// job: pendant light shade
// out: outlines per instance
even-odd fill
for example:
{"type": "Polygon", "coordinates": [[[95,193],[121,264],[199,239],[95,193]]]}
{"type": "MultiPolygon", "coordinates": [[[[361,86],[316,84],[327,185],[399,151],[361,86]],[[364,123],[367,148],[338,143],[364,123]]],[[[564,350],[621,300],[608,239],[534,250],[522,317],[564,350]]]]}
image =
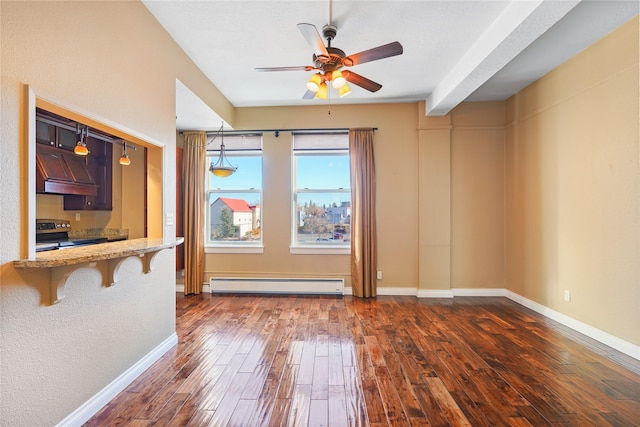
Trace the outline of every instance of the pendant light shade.
{"type": "Polygon", "coordinates": [[[332,73],[332,85],[335,89],[339,89],[343,87],[346,83],[346,79],[343,76],[342,72],[339,70],[334,70],[332,73]]]}
{"type": "Polygon", "coordinates": [[[351,93],[351,91],[348,85],[345,82],[345,84],[341,86],[338,90],[340,98],[346,96],[351,93]]]}
{"type": "Polygon", "coordinates": [[[322,75],[318,73],[315,73],[307,83],[307,89],[313,92],[317,92],[322,82],[322,75]]]}
{"type": "Polygon", "coordinates": [[[327,84],[324,82],[322,82],[319,86],[319,88],[317,92],[316,93],[315,97],[321,99],[325,99],[327,98],[328,90],[327,84]]]}
{"type": "Polygon", "coordinates": [[[126,143],[123,142],[123,153],[120,159],[119,160],[120,165],[127,166],[131,164],[131,161],[128,156],[126,150],[127,146],[126,143]]]}
{"type": "Polygon", "coordinates": [[[238,168],[230,164],[225,154],[224,135],[223,129],[224,123],[222,123],[220,130],[221,138],[220,153],[219,157],[215,164],[212,161],[209,168],[209,171],[218,177],[223,178],[227,177],[233,174],[238,168]]]}
{"type": "Polygon", "coordinates": [[[86,128],[79,128],[79,125],[77,125],[77,134],[80,133],[80,140],[79,140],[74,148],[74,153],[77,155],[84,156],[88,155],[89,151],[86,145],[85,137],[86,133],[86,128]]]}

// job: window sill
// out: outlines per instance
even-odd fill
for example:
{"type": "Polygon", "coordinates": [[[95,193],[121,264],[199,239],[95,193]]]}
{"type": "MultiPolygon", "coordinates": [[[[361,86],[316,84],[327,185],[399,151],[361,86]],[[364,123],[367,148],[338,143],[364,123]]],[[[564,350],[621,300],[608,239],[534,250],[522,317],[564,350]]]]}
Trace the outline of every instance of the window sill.
{"type": "Polygon", "coordinates": [[[252,246],[245,245],[241,246],[235,245],[231,246],[231,245],[226,246],[219,245],[215,246],[205,246],[205,253],[230,254],[264,254],[264,246],[260,245],[250,245],[252,246]]]}
{"type": "Polygon", "coordinates": [[[324,255],[351,255],[351,247],[342,247],[330,246],[332,247],[317,245],[306,245],[304,246],[290,246],[290,254],[301,254],[324,255]]]}

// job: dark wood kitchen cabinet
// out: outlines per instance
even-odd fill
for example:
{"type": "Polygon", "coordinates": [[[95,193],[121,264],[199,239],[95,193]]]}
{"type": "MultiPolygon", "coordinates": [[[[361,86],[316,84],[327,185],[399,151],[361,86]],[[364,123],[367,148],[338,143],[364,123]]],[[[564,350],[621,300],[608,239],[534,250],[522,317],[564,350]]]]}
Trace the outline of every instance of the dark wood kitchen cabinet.
{"type": "Polygon", "coordinates": [[[65,195],[64,200],[64,210],[112,210],[112,171],[113,161],[112,157],[113,149],[113,145],[99,139],[89,136],[86,140],[87,146],[89,150],[89,154],[85,157],[87,170],[97,186],[97,195],[65,195]]]}
{"type": "Polygon", "coordinates": [[[84,159],[77,156],[72,152],[55,147],[42,144],[37,144],[36,149],[36,191],[40,193],[63,194],[73,194],[77,197],[94,197],[97,193],[97,187],[92,175],[87,168],[84,159]]]}
{"type": "Polygon", "coordinates": [[[56,124],[49,118],[43,117],[36,118],[36,143],[62,148],[69,150],[73,150],[77,143],[79,136],[74,128],[68,125],[56,124]]]}

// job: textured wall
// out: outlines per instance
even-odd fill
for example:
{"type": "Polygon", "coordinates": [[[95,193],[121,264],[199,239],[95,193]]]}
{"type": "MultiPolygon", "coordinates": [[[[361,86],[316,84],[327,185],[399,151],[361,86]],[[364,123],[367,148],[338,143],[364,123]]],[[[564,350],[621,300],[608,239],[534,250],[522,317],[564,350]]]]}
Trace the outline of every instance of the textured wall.
{"type": "Polygon", "coordinates": [[[107,266],[101,261],[94,267],[86,265],[72,273],[65,288],[66,298],[55,306],[44,305],[41,296],[50,282],[50,271],[16,270],[12,264],[26,244],[29,213],[35,203],[35,196],[25,190],[30,178],[22,164],[27,142],[24,124],[27,103],[22,84],[27,84],[39,99],[135,132],[141,144],[147,141],[163,148],[151,148],[149,165],[150,199],[154,207],[149,213],[150,230],[157,236],[175,236],[175,227],[162,224],[164,212],[175,212],[175,82],[178,75],[188,85],[196,87],[207,102],[215,104],[221,116],[232,118],[233,109],[162,29],[140,2],[4,2],[0,3],[1,102],[0,150],[7,157],[0,169],[0,238],[0,426],[36,426],[55,425],[97,393],[175,332],[175,295],[174,250],[164,250],[155,260],[155,269],[148,275],[143,274],[139,258],[131,258],[124,261],[122,279],[115,287],[107,288],[101,285],[107,266]]]}
{"type": "Polygon", "coordinates": [[[640,217],[638,57],[638,17],[632,20],[525,89],[508,101],[507,112],[507,273],[509,289],[541,304],[635,344],[640,345],[640,217]],[[564,290],[571,291],[571,302],[563,301],[564,290]]]}

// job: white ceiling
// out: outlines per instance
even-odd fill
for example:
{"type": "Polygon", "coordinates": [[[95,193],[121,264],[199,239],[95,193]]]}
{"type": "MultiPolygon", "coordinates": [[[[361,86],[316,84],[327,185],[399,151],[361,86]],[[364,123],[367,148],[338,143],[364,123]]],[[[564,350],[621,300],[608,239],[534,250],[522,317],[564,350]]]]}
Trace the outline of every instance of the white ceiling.
{"type": "MultiPolygon", "coordinates": [[[[579,1],[567,0],[515,1],[368,1],[327,0],[263,1],[163,1],[143,0],[144,4],[193,61],[235,107],[311,105],[329,102],[320,99],[302,100],[311,71],[256,72],[255,67],[269,67],[313,65],[311,49],[296,26],[303,22],[314,24],[320,33],[329,20],[339,29],[332,45],[350,55],[394,41],[400,42],[404,50],[402,55],[353,66],[351,70],[383,85],[379,91],[372,93],[352,84],[352,94],[340,99],[331,88],[331,103],[351,104],[426,101],[428,115],[444,115],[462,101],[504,100],[638,14],[638,1],[579,1]]],[[[185,86],[177,83],[177,126],[178,130],[219,128],[221,120],[185,86]]]]}

